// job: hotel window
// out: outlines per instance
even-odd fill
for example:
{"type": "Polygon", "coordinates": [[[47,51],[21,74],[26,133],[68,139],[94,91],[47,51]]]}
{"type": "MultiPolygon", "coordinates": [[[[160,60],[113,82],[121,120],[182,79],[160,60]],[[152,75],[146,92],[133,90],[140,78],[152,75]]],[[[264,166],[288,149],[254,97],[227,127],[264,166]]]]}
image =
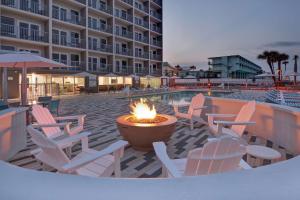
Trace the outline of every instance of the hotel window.
{"type": "Polygon", "coordinates": [[[121,16],[123,19],[127,19],[127,12],[125,10],[121,10],[121,16]]]}
{"type": "Polygon", "coordinates": [[[71,22],[74,23],[79,24],[79,12],[75,11],[76,10],[71,10],[71,22]]]}
{"type": "Polygon", "coordinates": [[[52,8],[52,17],[56,19],[59,19],[59,7],[53,5],[52,8]]]}
{"type": "Polygon", "coordinates": [[[60,19],[63,21],[67,21],[67,10],[63,8],[60,8],[60,19]]]}
{"type": "Polygon", "coordinates": [[[52,55],[52,59],[57,62],[60,62],[59,58],[59,54],[57,53],[53,53],[52,55]]]}
{"type": "Polygon", "coordinates": [[[104,20],[100,19],[100,25],[101,29],[106,29],[106,24],[108,23],[104,20]]]}
{"type": "Polygon", "coordinates": [[[29,37],[29,24],[27,23],[20,22],[19,25],[20,38],[23,39],[28,39],[29,37]]]}
{"type": "Polygon", "coordinates": [[[127,71],[127,61],[124,61],[123,59],[122,64],[122,71],[127,71]]]}
{"type": "Polygon", "coordinates": [[[106,2],[100,0],[100,8],[102,9],[106,9],[107,7],[106,2]]]}
{"type": "Polygon", "coordinates": [[[97,46],[98,40],[95,38],[93,38],[93,43],[92,41],[93,45],[93,50],[97,50],[97,46]]]}
{"type": "Polygon", "coordinates": [[[30,30],[31,38],[32,40],[37,41],[40,39],[39,36],[39,26],[34,24],[33,24],[30,25],[30,30]]]}
{"type": "Polygon", "coordinates": [[[93,64],[92,65],[93,67],[93,71],[97,71],[97,67],[98,59],[96,58],[91,59],[93,60],[93,64]]]}
{"type": "Polygon", "coordinates": [[[93,8],[97,8],[97,0],[91,0],[90,3],[92,4],[90,4],[93,8]]]}
{"type": "Polygon", "coordinates": [[[120,61],[118,59],[116,62],[116,72],[120,72],[120,61]]]}
{"type": "Polygon", "coordinates": [[[59,31],[54,29],[52,31],[52,42],[55,44],[59,44],[59,31]]]}
{"type": "Polygon", "coordinates": [[[14,37],[16,36],[15,33],[15,22],[14,18],[7,17],[5,16],[1,16],[1,35],[4,36],[14,37]]]}
{"type": "Polygon", "coordinates": [[[92,28],[92,18],[90,17],[88,17],[88,27],[91,28],[92,28]]]}
{"type": "Polygon", "coordinates": [[[66,65],[68,64],[67,61],[67,55],[65,54],[60,54],[60,62],[66,65]]]}
{"type": "Polygon", "coordinates": [[[79,33],[73,32],[71,32],[71,45],[74,47],[79,47],[79,42],[80,44],[79,39],[79,33]]]}
{"type": "Polygon", "coordinates": [[[95,29],[99,28],[97,26],[97,19],[93,18],[92,19],[92,27],[95,29]]]}
{"type": "Polygon", "coordinates": [[[105,68],[106,68],[107,61],[106,58],[100,58],[100,67],[105,68]]]}
{"type": "Polygon", "coordinates": [[[79,66],[79,55],[73,54],[71,54],[71,66],[79,66]]]}
{"type": "Polygon", "coordinates": [[[67,44],[67,32],[64,31],[60,31],[60,44],[66,46],[67,44]]]}

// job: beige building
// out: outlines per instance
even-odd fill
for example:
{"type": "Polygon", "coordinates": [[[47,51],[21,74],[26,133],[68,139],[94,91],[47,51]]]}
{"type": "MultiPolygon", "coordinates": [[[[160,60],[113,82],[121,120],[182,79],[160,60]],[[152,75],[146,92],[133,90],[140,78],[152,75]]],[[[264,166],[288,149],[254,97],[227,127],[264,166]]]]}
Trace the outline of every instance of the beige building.
{"type": "Polygon", "coordinates": [[[69,66],[68,68],[46,70],[34,70],[28,77],[29,84],[44,86],[31,89],[35,91],[40,90],[42,94],[51,90],[44,87],[49,87],[53,90],[58,90],[63,93],[72,92],[86,86],[94,88],[97,84],[103,87],[132,85],[132,74],[140,76],[150,75],[154,77],[162,75],[163,39],[162,30],[163,26],[162,19],[162,0],[46,0],[1,0],[1,25],[0,40],[1,50],[29,51],[65,64],[69,66]],[[87,72],[92,75],[84,76],[81,72],[87,72]]]}

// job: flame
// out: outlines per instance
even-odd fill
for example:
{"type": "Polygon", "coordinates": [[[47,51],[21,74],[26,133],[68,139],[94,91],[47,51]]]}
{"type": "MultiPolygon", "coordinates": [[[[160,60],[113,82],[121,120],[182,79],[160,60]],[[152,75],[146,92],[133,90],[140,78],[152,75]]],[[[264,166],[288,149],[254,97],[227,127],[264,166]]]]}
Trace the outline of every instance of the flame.
{"type": "Polygon", "coordinates": [[[146,100],[141,98],[139,102],[134,103],[130,106],[132,110],[131,114],[133,114],[135,118],[139,120],[146,119],[146,120],[150,119],[155,119],[157,114],[154,105],[153,105],[151,109],[150,107],[146,102],[146,100]]]}

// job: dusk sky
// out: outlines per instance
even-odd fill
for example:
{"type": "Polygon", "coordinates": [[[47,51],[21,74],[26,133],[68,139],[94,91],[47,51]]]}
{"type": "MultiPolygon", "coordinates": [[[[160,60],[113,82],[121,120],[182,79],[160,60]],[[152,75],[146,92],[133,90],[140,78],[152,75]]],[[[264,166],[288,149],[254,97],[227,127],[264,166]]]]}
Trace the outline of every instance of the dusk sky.
{"type": "MultiPolygon", "coordinates": [[[[164,0],[164,61],[168,61],[172,64],[193,65],[201,66],[207,68],[208,57],[236,54],[239,54],[262,66],[264,70],[268,70],[266,63],[256,59],[258,54],[265,50],[275,50],[289,54],[291,58],[295,54],[300,55],[300,0],[164,0]]],[[[293,61],[290,60],[289,68],[293,68],[293,61]]]]}

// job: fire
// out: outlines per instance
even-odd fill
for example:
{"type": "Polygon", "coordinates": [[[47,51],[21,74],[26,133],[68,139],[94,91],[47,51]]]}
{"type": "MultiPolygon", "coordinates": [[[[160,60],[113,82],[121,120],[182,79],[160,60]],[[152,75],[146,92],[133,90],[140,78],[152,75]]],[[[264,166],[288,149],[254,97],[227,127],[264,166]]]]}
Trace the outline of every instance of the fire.
{"type": "Polygon", "coordinates": [[[150,107],[146,102],[146,100],[141,98],[139,102],[134,103],[130,106],[132,110],[131,114],[133,114],[136,119],[139,120],[151,120],[155,119],[157,114],[154,105],[153,105],[151,109],[150,107]]]}

